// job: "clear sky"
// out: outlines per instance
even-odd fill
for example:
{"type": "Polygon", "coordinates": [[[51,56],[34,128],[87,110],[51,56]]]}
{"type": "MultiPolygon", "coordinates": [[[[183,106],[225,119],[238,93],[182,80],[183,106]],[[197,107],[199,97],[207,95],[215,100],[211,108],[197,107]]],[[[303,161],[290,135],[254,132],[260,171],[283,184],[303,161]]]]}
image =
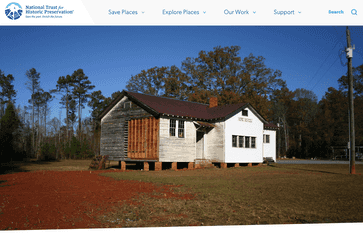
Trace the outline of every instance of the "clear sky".
{"type": "MultiPolygon", "coordinates": [[[[313,90],[320,100],[330,86],[338,88],[337,79],[346,74],[347,66],[343,66],[347,61],[343,52],[346,46],[345,26],[338,26],[318,27],[314,26],[298,27],[269,27],[212,26],[199,27],[187,26],[173,27],[165,26],[152,27],[130,26],[97,26],[93,27],[85,26],[74,27],[70,26],[32,27],[0,26],[0,51],[1,57],[0,68],[6,75],[11,74],[15,77],[14,85],[17,92],[16,105],[27,105],[31,95],[30,91],[26,89],[26,70],[34,68],[41,74],[40,85],[46,91],[55,88],[57,80],[61,76],[71,75],[75,70],[82,68],[95,88],[93,91],[100,90],[104,96],[110,96],[113,92],[125,89],[128,80],[142,70],[157,66],[181,66],[181,62],[188,57],[197,57],[200,50],[211,51],[216,46],[228,46],[237,45],[241,47],[240,55],[243,59],[251,53],[255,56],[264,56],[266,67],[282,70],[282,77],[287,83],[289,89],[303,88],[313,90]]],[[[353,57],[353,67],[363,64],[363,27],[350,27],[352,42],[355,46],[353,57]]],[[[60,105],[58,96],[51,104],[52,113],[51,118],[59,116],[60,105]]],[[[82,114],[82,118],[89,115],[90,108],[86,107],[82,114]]],[[[66,116],[63,108],[62,115],[62,121],[66,116]]]]}

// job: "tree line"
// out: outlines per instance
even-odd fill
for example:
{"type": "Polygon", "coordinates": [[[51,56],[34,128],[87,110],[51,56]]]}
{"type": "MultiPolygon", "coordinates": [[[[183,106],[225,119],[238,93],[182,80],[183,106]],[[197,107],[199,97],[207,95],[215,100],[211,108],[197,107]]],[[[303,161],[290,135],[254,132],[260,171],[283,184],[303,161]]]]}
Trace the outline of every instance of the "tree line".
{"type": "MultiPolygon", "coordinates": [[[[251,54],[243,59],[239,54],[240,46],[221,47],[217,46],[211,51],[200,51],[195,58],[188,57],[181,64],[180,68],[175,65],[168,67],[152,67],[132,76],[125,87],[130,91],[208,104],[210,96],[217,97],[219,105],[248,102],[268,121],[279,125],[277,147],[278,155],[294,156],[302,158],[319,157],[331,157],[331,146],[346,146],[348,139],[348,117],[347,76],[343,75],[338,81],[339,89],[330,87],[319,103],[315,92],[301,88],[292,91],[287,88],[286,81],[282,80],[282,72],[266,67],[264,57],[251,54]]],[[[26,85],[31,93],[28,106],[16,107],[16,92],[13,85],[14,77],[0,70],[0,154],[2,159],[13,160],[31,157],[41,159],[64,159],[87,158],[99,154],[100,142],[100,122],[97,116],[122,92],[116,91],[109,97],[103,96],[101,90],[91,92],[95,87],[80,68],[72,73],[59,77],[53,90],[45,91],[41,88],[41,75],[34,67],[26,71],[27,80],[26,85]],[[50,118],[50,103],[56,95],[61,95],[60,103],[66,111],[66,118],[50,118]],[[91,109],[91,116],[83,119],[81,115],[86,103],[91,109]]],[[[354,86],[355,122],[357,126],[363,123],[363,65],[354,68],[354,86]]],[[[356,126],[356,145],[363,145],[363,127],[356,126]]]]}
{"type": "MultiPolygon", "coordinates": [[[[315,157],[332,158],[332,146],[346,146],[349,139],[348,124],[348,90],[347,75],[343,75],[338,81],[339,89],[330,87],[321,100],[318,101],[316,94],[310,90],[299,88],[293,91],[287,88],[286,81],[282,80],[282,71],[269,68],[265,65],[265,58],[261,56],[257,57],[251,54],[241,59],[239,54],[240,46],[223,47],[217,46],[211,52],[200,51],[196,58],[186,58],[181,64],[180,68],[174,65],[169,67],[153,67],[142,71],[138,74],[131,77],[126,86],[127,90],[137,92],[208,104],[210,96],[217,97],[219,105],[248,102],[270,122],[281,125],[277,135],[277,156],[308,158],[315,157]]],[[[354,92],[356,145],[363,145],[363,117],[363,64],[354,68],[354,92]]]]}

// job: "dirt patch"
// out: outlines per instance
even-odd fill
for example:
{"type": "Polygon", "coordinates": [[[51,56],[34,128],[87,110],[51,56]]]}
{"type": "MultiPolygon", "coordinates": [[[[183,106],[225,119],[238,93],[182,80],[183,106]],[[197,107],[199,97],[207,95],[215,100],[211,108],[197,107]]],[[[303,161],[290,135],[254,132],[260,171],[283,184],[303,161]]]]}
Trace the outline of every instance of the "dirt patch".
{"type": "Polygon", "coordinates": [[[174,194],[169,186],[161,186],[151,183],[137,181],[123,180],[115,180],[111,178],[100,176],[98,171],[35,171],[37,172],[17,173],[0,176],[0,230],[58,229],[95,228],[115,227],[115,223],[104,221],[99,221],[100,217],[105,216],[124,204],[132,205],[135,199],[140,194],[153,195],[158,194],[165,198],[171,198],[190,199],[191,196],[181,195],[174,194]]]}

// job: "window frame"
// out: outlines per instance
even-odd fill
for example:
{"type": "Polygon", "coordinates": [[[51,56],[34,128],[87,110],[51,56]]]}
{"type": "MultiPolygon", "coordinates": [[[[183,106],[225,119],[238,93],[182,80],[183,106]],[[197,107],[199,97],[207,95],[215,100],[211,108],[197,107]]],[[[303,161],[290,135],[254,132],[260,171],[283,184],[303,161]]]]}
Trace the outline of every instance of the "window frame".
{"type": "Polygon", "coordinates": [[[232,135],[232,147],[237,148],[237,135],[232,135]]]}
{"type": "Polygon", "coordinates": [[[185,138],[185,121],[183,120],[178,120],[178,138],[185,138]],[[182,124],[182,129],[181,127],[182,124]],[[180,136],[181,135],[183,136],[180,136]]]}
{"type": "Polygon", "coordinates": [[[124,103],[124,109],[128,109],[132,108],[132,102],[130,101],[128,101],[124,103]],[[128,107],[125,106],[128,105],[128,107]]]}
{"type": "Polygon", "coordinates": [[[178,120],[174,119],[170,119],[169,126],[169,137],[175,137],[176,135],[177,122],[176,121],[178,120]],[[171,126],[174,125],[174,127],[171,126]],[[175,123],[172,123],[173,122],[175,123]],[[175,135],[172,135],[173,134],[175,135]]]}
{"type": "Polygon", "coordinates": [[[244,148],[244,136],[238,136],[238,147],[240,148],[244,148]]]}
{"type": "Polygon", "coordinates": [[[256,146],[256,137],[251,137],[251,144],[250,142],[251,146],[250,148],[254,148],[255,150],[256,146]]]}
{"type": "Polygon", "coordinates": [[[242,116],[248,117],[248,110],[244,109],[242,111],[242,116]]]}
{"type": "Polygon", "coordinates": [[[250,136],[245,136],[245,148],[250,148],[250,136]]]}
{"type": "Polygon", "coordinates": [[[169,137],[174,137],[184,139],[185,137],[185,120],[170,119],[169,126],[169,137]]]}

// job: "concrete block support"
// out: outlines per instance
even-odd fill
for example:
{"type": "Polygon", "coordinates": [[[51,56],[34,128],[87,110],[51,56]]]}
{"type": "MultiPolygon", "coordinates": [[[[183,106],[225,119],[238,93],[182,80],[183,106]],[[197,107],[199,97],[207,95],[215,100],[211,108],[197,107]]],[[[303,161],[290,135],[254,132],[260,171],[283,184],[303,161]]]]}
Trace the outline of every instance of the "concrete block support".
{"type": "Polygon", "coordinates": [[[188,169],[194,169],[194,162],[189,162],[188,165],[188,169]]]}
{"type": "Polygon", "coordinates": [[[162,169],[162,162],[155,162],[155,171],[161,171],[162,169]]]}
{"type": "Polygon", "coordinates": [[[144,162],[144,171],[149,171],[149,163],[148,162],[144,162]]]}
{"type": "Polygon", "coordinates": [[[172,165],[172,170],[177,170],[177,162],[173,162],[172,165]]]}
{"type": "Polygon", "coordinates": [[[252,163],[248,163],[248,167],[252,167],[252,163]]]}
{"type": "Polygon", "coordinates": [[[227,164],[225,163],[221,163],[221,168],[227,168],[227,164]]]}
{"type": "Polygon", "coordinates": [[[126,162],[125,161],[121,161],[121,170],[126,170],[126,162]]]}
{"type": "Polygon", "coordinates": [[[239,164],[240,163],[235,163],[234,167],[240,167],[239,164]]]}

